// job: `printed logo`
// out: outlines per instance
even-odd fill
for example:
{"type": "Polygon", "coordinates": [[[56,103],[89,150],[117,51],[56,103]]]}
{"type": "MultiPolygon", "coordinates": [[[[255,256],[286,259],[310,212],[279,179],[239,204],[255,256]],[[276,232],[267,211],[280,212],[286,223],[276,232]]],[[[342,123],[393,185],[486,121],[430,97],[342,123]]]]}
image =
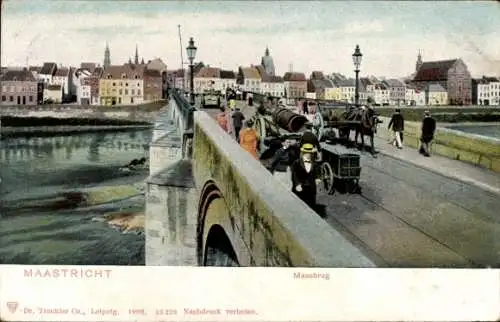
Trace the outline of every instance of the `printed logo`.
{"type": "Polygon", "coordinates": [[[8,309],[12,314],[15,313],[18,307],[18,302],[7,302],[6,305],[8,309]]]}

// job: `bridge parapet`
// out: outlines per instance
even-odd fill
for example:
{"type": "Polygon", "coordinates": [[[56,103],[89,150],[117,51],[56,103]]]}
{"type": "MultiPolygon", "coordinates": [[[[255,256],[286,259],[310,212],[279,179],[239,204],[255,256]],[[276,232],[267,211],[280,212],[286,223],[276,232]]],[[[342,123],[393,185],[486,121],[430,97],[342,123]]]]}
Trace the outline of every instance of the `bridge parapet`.
{"type": "MultiPolygon", "coordinates": [[[[500,173],[500,140],[483,136],[471,134],[442,127],[436,129],[435,137],[431,146],[431,152],[440,155],[454,159],[467,162],[484,167],[495,172],[500,173]]],[[[420,144],[421,124],[416,122],[405,121],[404,142],[407,146],[418,148],[420,144]]],[[[386,127],[380,125],[377,135],[382,138],[389,139],[392,134],[386,127]]],[[[384,124],[389,124],[390,118],[384,117],[380,117],[384,124]]]]}
{"type": "Polygon", "coordinates": [[[260,163],[243,150],[204,112],[195,112],[194,119],[193,164],[193,174],[196,187],[199,193],[198,222],[198,260],[202,265],[212,261],[209,257],[215,253],[219,256],[234,257],[228,259],[242,266],[311,266],[334,267],[371,267],[375,265],[360,250],[325,222],[293,194],[282,187],[260,163]]]}

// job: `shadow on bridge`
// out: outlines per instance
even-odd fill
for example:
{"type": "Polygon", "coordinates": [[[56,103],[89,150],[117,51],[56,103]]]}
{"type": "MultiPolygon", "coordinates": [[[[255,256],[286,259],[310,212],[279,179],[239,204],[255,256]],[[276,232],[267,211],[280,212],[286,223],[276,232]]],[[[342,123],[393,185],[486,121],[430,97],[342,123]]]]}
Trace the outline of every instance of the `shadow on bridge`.
{"type": "Polygon", "coordinates": [[[173,89],[170,94],[171,99],[167,107],[161,111],[155,124],[150,151],[150,176],[148,180],[146,211],[146,265],[254,266],[351,267],[375,267],[374,262],[341,233],[330,226],[291,192],[277,184],[269,172],[256,160],[252,158],[232,139],[225,133],[209,115],[190,106],[183,95],[173,89]]]}

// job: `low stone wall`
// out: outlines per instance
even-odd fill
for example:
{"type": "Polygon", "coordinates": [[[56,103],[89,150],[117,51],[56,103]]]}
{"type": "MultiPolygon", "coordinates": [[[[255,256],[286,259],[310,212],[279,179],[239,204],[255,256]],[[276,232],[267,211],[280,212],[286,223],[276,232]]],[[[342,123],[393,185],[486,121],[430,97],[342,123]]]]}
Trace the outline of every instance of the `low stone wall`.
{"type": "MultiPolygon", "coordinates": [[[[500,140],[491,139],[483,136],[465,133],[450,129],[438,127],[431,148],[432,153],[481,166],[493,171],[500,173],[500,140]]],[[[420,147],[421,124],[416,122],[405,121],[404,145],[416,148],[420,147]]],[[[390,119],[386,117],[380,117],[383,123],[379,126],[377,136],[387,140],[392,136],[392,132],[386,129],[390,119]]]]}
{"type": "Polygon", "coordinates": [[[146,237],[146,266],[197,266],[196,247],[196,216],[197,194],[192,179],[190,160],[179,160],[151,176],[147,180],[146,205],[146,219],[145,223],[146,237]]]}
{"type": "MultiPolygon", "coordinates": [[[[375,265],[362,252],[329,225],[288,190],[276,184],[275,180],[259,161],[254,159],[223,131],[211,117],[204,112],[195,112],[194,121],[193,161],[193,176],[197,190],[202,193],[206,184],[214,184],[221,193],[228,212],[217,212],[216,218],[205,218],[203,236],[212,225],[221,226],[229,238],[242,266],[309,266],[332,267],[371,267],[375,265]]],[[[205,202],[201,199],[200,204],[205,202]]]]}
{"type": "Polygon", "coordinates": [[[64,106],[30,107],[21,107],[0,107],[0,116],[32,117],[73,118],[106,119],[120,119],[133,121],[150,122],[150,123],[154,122],[158,114],[158,110],[143,109],[139,107],[119,107],[95,108],[88,106],[64,106]]]}

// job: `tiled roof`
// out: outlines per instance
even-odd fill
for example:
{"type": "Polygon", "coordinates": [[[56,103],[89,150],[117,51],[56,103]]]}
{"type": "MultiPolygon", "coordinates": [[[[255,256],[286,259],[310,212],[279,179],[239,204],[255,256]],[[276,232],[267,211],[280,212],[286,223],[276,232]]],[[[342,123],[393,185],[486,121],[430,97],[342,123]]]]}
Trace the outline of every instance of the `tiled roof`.
{"type": "Polygon", "coordinates": [[[309,87],[310,91],[315,91],[321,89],[333,87],[333,83],[329,80],[323,79],[311,79],[308,85],[311,85],[307,87],[309,87]]]}
{"type": "Polygon", "coordinates": [[[269,76],[267,82],[272,83],[283,83],[283,78],[280,76],[269,76]]]}
{"type": "Polygon", "coordinates": [[[390,87],[404,87],[404,83],[396,79],[389,79],[384,82],[390,87]]]}
{"type": "MultiPolygon", "coordinates": [[[[350,78],[341,82],[340,87],[355,87],[356,81],[355,83],[355,79],[351,78],[350,78]]],[[[361,81],[362,80],[358,80],[358,87],[360,90],[364,90],[365,88],[365,87],[361,81]]]]}
{"type": "Polygon", "coordinates": [[[363,85],[363,86],[367,87],[365,86],[373,85],[372,81],[368,78],[361,78],[359,79],[360,81],[363,85]]]}
{"type": "Polygon", "coordinates": [[[313,71],[311,74],[310,79],[318,80],[322,80],[326,78],[325,77],[323,73],[324,72],[318,71],[313,71]]]}
{"type": "Polygon", "coordinates": [[[40,66],[30,66],[29,69],[29,71],[33,72],[37,72],[39,73],[42,69],[42,67],[40,66]]]}
{"type": "Polygon", "coordinates": [[[269,80],[269,76],[266,72],[264,66],[260,65],[254,67],[258,70],[258,71],[262,81],[264,82],[268,82],[269,80]]]}
{"type": "Polygon", "coordinates": [[[196,75],[195,73],[195,77],[200,78],[220,78],[220,70],[219,68],[209,67],[204,67],[200,69],[200,70],[196,75]]]}
{"type": "Polygon", "coordinates": [[[108,78],[108,75],[110,75],[112,79],[122,79],[124,74],[126,79],[135,79],[136,75],[140,80],[143,76],[144,72],[144,65],[132,65],[126,64],[128,65],[112,65],[107,68],[105,68],[101,78],[108,78]]]}
{"type": "Polygon", "coordinates": [[[220,70],[220,78],[223,79],[236,79],[236,75],[234,71],[222,70],[220,70]]]}
{"type": "Polygon", "coordinates": [[[47,90],[61,90],[62,86],[61,88],[61,85],[48,85],[47,88],[47,90]]]}
{"type": "Polygon", "coordinates": [[[90,70],[88,71],[92,72],[95,70],[96,66],[96,64],[95,63],[87,62],[83,62],[85,63],[81,63],[80,68],[83,69],[90,70]]]}
{"type": "Polygon", "coordinates": [[[483,76],[482,80],[486,81],[487,82],[499,82],[499,79],[496,77],[491,77],[483,76]]]}
{"type": "Polygon", "coordinates": [[[447,80],[448,74],[449,69],[459,60],[454,59],[452,60],[445,60],[441,61],[425,62],[422,64],[413,80],[416,81],[440,81],[447,80]]]}
{"type": "Polygon", "coordinates": [[[261,79],[261,77],[257,68],[253,67],[243,67],[241,68],[244,78],[247,79],[261,79]]]}
{"type": "Polygon", "coordinates": [[[160,70],[154,69],[147,69],[147,67],[144,71],[144,75],[146,76],[153,77],[162,77],[161,72],[160,70]]]}
{"type": "Polygon", "coordinates": [[[69,72],[69,69],[65,67],[60,67],[62,68],[57,69],[56,74],[55,72],[54,76],[62,76],[60,77],[68,76],[69,72]]]}
{"type": "Polygon", "coordinates": [[[294,72],[286,72],[284,76],[284,81],[290,81],[303,82],[307,81],[307,80],[304,73],[294,72]]]}
{"type": "Polygon", "coordinates": [[[96,67],[92,73],[92,76],[97,77],[101,77],[103,73],[103,68],[101,67],[96,67]]]}
{"type": "Polygon", "coordinates": [[[446,90],[439,84],[430,84],[428,88],[429,90],[429,92],[446,92],[446,90]]]}
{"type": "Polygon", "coordinates": [[[22,69],[24,70],[7,70],[3,75],[1,80],[4,81],[25,81],[36,82],[36,80],[32,73],[26,69],[22,69]]]}
{"type": "Polygon", "coordinates": [[[53,75],[54,71],[58,68],[57,67],[56,63],[50,62],[48,63],[44,63],[42,68],[40,72],[40,74],[47,75],[53,75]]]}

